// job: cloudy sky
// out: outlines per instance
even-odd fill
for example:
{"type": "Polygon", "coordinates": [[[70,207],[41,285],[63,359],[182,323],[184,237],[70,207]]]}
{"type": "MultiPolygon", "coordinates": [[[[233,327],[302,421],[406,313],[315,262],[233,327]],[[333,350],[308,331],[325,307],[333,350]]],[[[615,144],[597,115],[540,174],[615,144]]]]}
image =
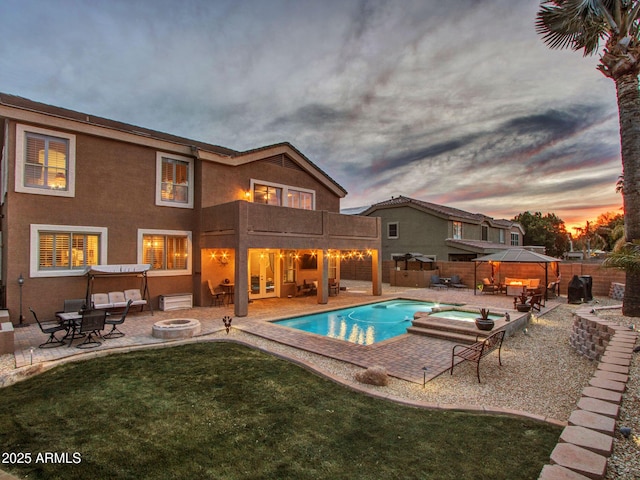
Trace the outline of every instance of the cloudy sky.
{"type": "Polygon", "coordinates": [[[507,219],[525,211],[553,212],[571,226],[609,211],[620,212],[621,200],[614,187],[621,170],[615,86],[595,69],[597,57],[584,58],[580,52],[548,50],[533,30],[539,0],[0,0],[0,91],[75,110],[220,145],[241,151],[285,141],[293,144],[348,191],[341,208],[364,206],[401,195],[507,219]]]}

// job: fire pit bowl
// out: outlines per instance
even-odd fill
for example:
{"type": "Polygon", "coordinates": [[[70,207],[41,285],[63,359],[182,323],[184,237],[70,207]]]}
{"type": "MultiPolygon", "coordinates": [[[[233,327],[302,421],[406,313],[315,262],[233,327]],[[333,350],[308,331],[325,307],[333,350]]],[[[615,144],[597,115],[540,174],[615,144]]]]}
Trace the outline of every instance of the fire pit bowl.
{"type": "Polygon", "coordinates": [[[159,321],[154,324],[152,328],[152,336],[156,338],[165,339],[174,339],[189,338],[200,333],[201,329],[201,323],[196,319],[192,319],[180,318],[178,319],[171,319],[159,321]]]}

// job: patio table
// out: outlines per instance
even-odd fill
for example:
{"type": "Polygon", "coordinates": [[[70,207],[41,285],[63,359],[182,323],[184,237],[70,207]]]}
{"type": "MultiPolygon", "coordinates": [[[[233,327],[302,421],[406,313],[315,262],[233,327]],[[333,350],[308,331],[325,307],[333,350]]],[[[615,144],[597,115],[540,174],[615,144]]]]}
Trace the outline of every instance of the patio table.
{"type": "Polygon", "coordinates": [[[82,318],[82,314],[79,312],[59,312],[55,314],[58,317],[60,324],[64,325],[67,329],[67,333],[63,339],[68,339],[71,335],[70,341],[70,345],[76,337],[76,331],[82,318]]]}

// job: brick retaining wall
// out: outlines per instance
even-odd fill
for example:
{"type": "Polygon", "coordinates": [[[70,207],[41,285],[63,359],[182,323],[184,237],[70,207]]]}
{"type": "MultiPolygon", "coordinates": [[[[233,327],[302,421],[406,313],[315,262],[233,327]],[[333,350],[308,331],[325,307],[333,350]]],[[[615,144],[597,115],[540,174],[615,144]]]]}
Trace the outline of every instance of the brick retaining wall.
{"type": "Polygon", "coordinates": [[[550,455],[550,463],[542,469],[539,480],[586,479],[605,479],[608,458],[613,450],[613,439],[623,395],[626,388],[634,346],[638,337],[638,333],[624,326],[597,317],[597,309],[586,305],[576,309],[570,343],[577,351],[591,359],[599,362],[597,369],[588,386],[584,388],[581,397],[577,403],[577,409],[573,411],[558,443],[550,455]]]}

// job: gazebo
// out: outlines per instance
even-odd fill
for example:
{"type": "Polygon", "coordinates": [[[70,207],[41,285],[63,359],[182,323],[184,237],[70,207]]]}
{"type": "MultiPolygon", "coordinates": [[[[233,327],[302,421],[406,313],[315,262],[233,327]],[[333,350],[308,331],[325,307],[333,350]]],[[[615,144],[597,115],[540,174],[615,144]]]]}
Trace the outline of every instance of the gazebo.
{"type": "MultiPolygon", "coordinates": [[[[513,248],[494,253],[474,259],[475,264],[474,273],[474,286],[477,281],[477,269],[479,264],[484,263],[491,263],[493,270],[493,265],[504,263],[536,263],[540,265],[544,268],[545,272],[544,299],[547,300],[547,286],[549,283],[548,274],[548,270],[550,263],[555,271],[554,273],[558,276],[559,270],[558,263],[563,260],[521,248],[513,248]]],[[[474,288],[474,294],[477,292],[474,288]]]]}

